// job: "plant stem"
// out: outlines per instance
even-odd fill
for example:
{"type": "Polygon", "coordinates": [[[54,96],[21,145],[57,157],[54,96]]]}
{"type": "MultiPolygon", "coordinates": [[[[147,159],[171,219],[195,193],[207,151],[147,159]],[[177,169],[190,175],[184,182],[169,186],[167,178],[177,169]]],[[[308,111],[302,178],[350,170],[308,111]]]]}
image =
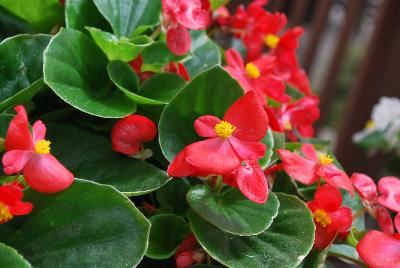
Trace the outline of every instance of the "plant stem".
{"type": "Polygon", "coordinates": [[[161,25],[159,25],[155,31],[151,34],[150,38],[154,40],[156,39],[161,32],[161,25]]]}
{"type": "Polygon", "coordinates": [[[359,217],[363,215],[367,212],[368,209],[365,207],[362,208],[355,213],[352,218],[353,222],[355,220],[359,217]]]}
{"type": "Polygon", "coordinates": [[[219,194],[222,188],[222,176],[220,175],[218,175],[216,181],[215,185],[215,189],[217,192],[219,194]]]}

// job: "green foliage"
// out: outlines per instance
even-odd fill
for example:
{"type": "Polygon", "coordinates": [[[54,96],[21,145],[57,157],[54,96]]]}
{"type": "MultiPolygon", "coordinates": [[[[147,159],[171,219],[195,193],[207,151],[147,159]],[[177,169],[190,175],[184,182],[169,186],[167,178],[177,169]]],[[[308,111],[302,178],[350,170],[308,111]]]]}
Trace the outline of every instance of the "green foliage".
{"type": "Polygon", "coordinates": [[[13,268],[29,268],[33,267],[29,264],[29,262],[24,259],[16,250],[2,243],[0,243],[0,263],[2,267],[13,268]]]}

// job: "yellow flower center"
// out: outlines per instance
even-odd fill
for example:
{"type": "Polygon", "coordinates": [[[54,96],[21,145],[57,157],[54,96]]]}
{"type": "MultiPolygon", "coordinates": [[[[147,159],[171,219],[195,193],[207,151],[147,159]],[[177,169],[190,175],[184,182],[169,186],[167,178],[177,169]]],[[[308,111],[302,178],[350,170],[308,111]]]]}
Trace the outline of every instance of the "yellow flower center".
{"type": "Polygon", "coordinates": [[[288,121],[287,120],[284,124],[284,129],[288,131],[291,131],[292,130],[292,126],[290,122],[288,121]]]}
{"type": "Polygon", "coordinates": [[[2,202],[0,202],[0,223],[4,223],[12,219],[13,217],[13,216],[9,211],[8,207],[2,202]]]}
{"type": "Polygon", "coordinates": [[[230,137],[236,128],[230,123],[226,121],[222,121],[217,124],[216,124],[214,128],[217,135],[218,136],[222,138],[226,138],[230,137]]]}
{"type": "Polygon", "coordinates": [[[325,228],[328,225],[332,223],[332,221],[328,214],[323,210],[322,209],[318,209],[313,213],[313,217],[315,221],[316,222],[320,224],[321,226],[325,228]]]}
{"type": "Polygon", "coordinates": [[[277,36],[273,34],[269,34],[265,36],[264,41],[266,45],[272,49],[275,49],[277,46],[280,40],[281,39],[277,36]]]}
{"type": "Polygon", "coordinates": [[[333,160],[333,158],[327,154],[320,154],[319,157],[320,164],[325,165],[332,164],[333,160]]]}
{"type": "Polygon", "coordinates": [[[47,140],[40,140],[36,142],[35,147],[35,152],[39,154],[49,154],[50,152],[50,146],[51,142],[47,140]]]}
{"type": "Polygon", "coordinates": [[[375,120],[374,122],[371,118],[370,120],[368,120],[365,126],[366,129],[373,129],[374,128],[376,124],[375,125],[375,120]]]}
{"type": "Polygon", "coordinates": [[[248,76],[249,77],[254,79],[259,77],[260,75],[260,71],[256,65],[252,63],[247,63],[245,68],[246,70],[246,72],[248,76]]]}

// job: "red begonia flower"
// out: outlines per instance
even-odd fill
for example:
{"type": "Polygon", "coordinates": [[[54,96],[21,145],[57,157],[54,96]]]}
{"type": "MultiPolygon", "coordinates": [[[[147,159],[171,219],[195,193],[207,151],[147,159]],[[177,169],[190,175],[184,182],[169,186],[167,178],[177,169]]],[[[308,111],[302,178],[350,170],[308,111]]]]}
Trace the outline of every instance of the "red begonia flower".
{"type": "Polygon", "coordinates": [[[310,82],[308,77],[305,71],[302,69],[295,67],[291,72],[290,78],[287,80],[288,84],[296,88],[307,96],[311,95],[312,93],[310,82]]]}
{"type": "Polygon", "coordinates": [[[211,21],[211,13],[209,0],[162,0],[163,24],[167,31],[167,45],[172,52],[177,55],[181,55],[185,54],[189,51],[191,43],[190,35],[188,29],[197,30],[206,29],[211,21]]]}
{"type": "Polygon", "coordinates": [[[184,79],[187,81],[190,81],[190,77],[188,72],[184,65],[181,63],[170,62],[170,63],[165,66],[164,67],[164,71],[167,72],[174,73],[179,75],[184,79]]]}
{"type": "Polygon", "coordinates": [[[117,121],[114,125],[111,132],[112,148],[114,151],[122,153],[127,155],[132,156],[139,152],[142,148],[144,142],[147,142],[153,140],[157,134],[157,127],[151,120],[146,117],[139,115],[129,115],[117,121]]]}
{"type": "Polygon", "coordinates": [[[185,176],[205,176],[213,174],[223,175],[229,173],[237,168],[242,160],[255,160],[264,156],[266,148],[260,141],[265,135],[268,128],[268,118],[262,106],[258,103],[257,98],[254,92],[250,91],[245,95],[238,99],[225,113],[223,120],[211,115],[202,116],[195,121],[194,126],[198,135],[209,139],[190,144],[174,158],[167,170],[170,176],[180,177],[185,176]]]}
{"type": "Polygon", "coordinates": [[[133,60],[129,62],[129,63],[132,68],[137,74],[139,78],[141,83],[155,74],[153,73],[155,72],[147,71],[142,72],[143,60],[143,58],[141,54],[138,56],[133,60]]]}
{"type": "Polygon", "coordinates": [[[3,156],[2,160],[4,171],[7,175],[19,173],[22,171],[26,182],[31,188],[40,192],[49,193],[53,193],[64,190],[70,186],[74,179],[73,174],[64,167],[50,152],[50,141],[45,140],[46,126],[40,121],[36,121],[32,127],[32,136],[30,132],[28,120],[26,112],[23,106],[20,105],[15,107],[17,113],[10,123],[6,136],[5,145],[7,151],[3,156]]]}
{"type": "Polygon", "coordinates": [[[342,201],[342,197],[340,191],[333,186],[327,185],[323,185],[315,192],[314,200],[307,203],[307,205],[313,214],[314,221],[316,226],[314,248],[321,250],[327,247],[334,239],[338,233],[347,231],[350,227],[352,223],[352,212],[350,208],[346,207],[341,207],[342,201]]]}
{"type": "Polygon", "coordinates": [[[387,176],[389,177],[384,177],[379,180],[378,185],[378,190],[380,194],[378,198],[378,203],[388,208],[397,212],[400,212],[400,181],[397,177],[387,176]]]}
{"type": "Polygon", "coordinates": [[[250,62],[245,65],[241,56],[237,50],[233,49],[226,50],[226,59],[228,66],[224,67],[228,73],[239,82],[245,92],[254,90],[261,104],[266,104],[266,96],[280,102],[286,102],[290,100],[289,96],[285,94],[285,87],[283,82],[278,77],[274,76],[272,72],[274,61],[274,57],[266,56],[262,57],[253,62],[250,62]]]}
{"type": "Polygon", "coordinates": [[[25,215],[31,212],[33,207],[32,203],[20,201],[22,200],[24,193],[23,195],[22,189],[12,184],[6,184],[0,186],[0,225],[10,220],[15,216],[25,215]]]}
{"type": "Polygon", "coordinates": [[[360,257],[369,267],[374,268],[396,268],[400,267],[400,234],[396,234],[390,235],[376,230],[372,230],[367,233],[359,242],[356,249],[360,257]]]}
{"type": "Polygon", "coordinates": [[[350,192],[351,196],[354,194],[354,190],[350,180],[346,173],[336,167],[333,163],[333,158],[326,154],[321,154],[318,156],[312,144],[303,144],[301,150],[305,158],[297,154],[284,149],[277,150],[282,160],[283,168],[287,174],[295,180],[307,185],[310,185],[314,183],[321,177],[329,184],[339,188],[342,188],[350,192]]]}
{"type": "Polygon", "coordinates": [[[364,174],[357,173],[353,173],[352,177],[351,175],[351,180],[355,189],[363,200],[365,200],[368,202],[375,202],[378,196],[377,188],[375,182],[368,176],[364,174]]]}
{"type": "Polygon", "coordinates": [[[397,230],[397,232],[400,232],[400,212],[398,213],[397,214],[394,219],[394,224],[397,230]]]}
{"type": "Polygon", "coordinates": [[[384,207],[378,205],[375,210],[374,212],[375,212],[376,219],[380,228],[381,228],[383,232],[390,234],[393,234],[394,232],[394,227],[392,219],[390,214],[388,210],[384,207]]]}
{"type": "Polygon", "coordinates": [[[243,161],[236,170],[227,175],[224,175],[224,182],[234,187],[239,188],[242,193],[250,200],[256,203],[262,204],[266,202],[268,198],[268,184],[265,176],[261,168],[256,160],[249,161],[243,161]]]}
{"type": "Polygon", "coordinates": [[[178,247],[176,251],[175,258],[177,268],[185,268],[190,266],[193,264],[199,264],[203,262],[205,258],[205,256],[204,252],[201,248],[193,234],[189,234],[185,239],[178,247]]]}

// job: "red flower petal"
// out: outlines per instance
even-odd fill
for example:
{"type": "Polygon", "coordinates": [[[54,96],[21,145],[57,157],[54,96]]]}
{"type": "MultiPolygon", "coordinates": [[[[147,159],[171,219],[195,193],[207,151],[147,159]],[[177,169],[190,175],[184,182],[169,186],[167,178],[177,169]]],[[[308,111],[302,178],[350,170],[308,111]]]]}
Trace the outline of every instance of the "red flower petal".
{"type": "Polygon", "coordinates": [[[301,27],[295,27],[292,29],[290,29],[285,32],[280,39],[279,44],[279,48],[282,48],[293,51],[293,50],[297,49],[297,48],[299,44],[299,39],[304,32],[304,29],[301,27]]]}
{"type": "Polygon", "coordinates": [[[397,177],[393,177],[389,176],[387,177],[381,178],[378,183],[378,190],[380,194],[378,201],[380,204],[388,208],[397,212],[400,212],[400,181],[397,177]]]}
{"type": "Polygon", "coordinates": [[[266,113],[262,107],[257,100],[256,94],[252,91],[250,91],[244,95],[231,105],[224,115],[224,119],[234,125],[236,128],[232,135],[241,140],[248,141],[258,141],[262,139],[265,135],[268,129],[268,118],[266,113]]]}
{"type": "Polygon", "coordinates": [[[354,189],[350,180],[346,173],[336,167],[336,166],[332,164],[329,164],[325,165],[320,165],[320,166],[317,171],[317,174],[323,178],[324,178],[327,183],[336,187],[344,189],[348,191],[351,195],[352,196],[354,196],[354,189]]]}
{"type": "Polygon", "coordinates": [[[400,236],[389,235],[378,231],[372,230],[365,235],[359,242],[357,246],[357,250],[361,259],[369,266],[372,268],[395,268],[400,267],[400,236]]]}
{"type": "Polygon", "coordinates": [[[335,238],[337,234],[337,232],[332,231],[332,230],[322,226],[320,224],[316,224],[315,234],[315,238],[313,248],[320,250],[322,250],[329,246],[335,238]]]}
{"type": "Polygon", "coordinates": [[[314,147],[312,144],[303,144],[301,148],[301,151],[302,153],[307,159],[312,161],[316,163],[320,163],[319,162],[318,156],[314,147]]]}
{"type": "Polygon", "coordinates": [[[175,257],[176,265],[177,268],[185,268],[189,267],[194,263],[193,256],[192,252],[190,251],[184,251],[186,252],[182,252],[176,253],[175,257]]]}
{"type": "Polygon", "coordinates": [[[333,186],[327,185],[322,185],[316,192],[314,198],[314,200],[318,203],[319,207],[328,212],[332,212],[338,210],[340,207],[342,203],[342,198],[341,194],[339,190],[333,186]]]}
{"type": "Polygon", "coordinates": [[[172,1],[173,5],[178,8],[176,13],[175,13],[177,21],[184,26],[188,28],[193,30],[197,30],[206,29],[211,22],[211,16],[210,5],[209,0],[183,0],[179,1],[172,1]]]}
{"type": "Polygon", "coordinates": [[[143,64],[143,58],[141,54],[139,54],[135,59],[129,62],[130,66],[134,69],[136,73],[140,73],[141,72],[141,68],[143,64]]]}
{"type": "Polygon", "coordinates": [[[179,153],[178,154],[173,160],[170,164],[167,170],[167,173],[172,177],[196,176],[203,177],[209,175],[205,173],[204,173],[190,164],[186,161],[186,151],[187,147],[179,153]]]}
{"type": "Polygon", "coordinates": [[[365,200],[370,202],[375,200],[378,196],[377,188],[375,182],[368,176],[364,174],[358,173],[353,173],[351,180],[357,192],[360,194],[361,198],[365,200]]]}
{"type": "Polygon", "coordinates": [[[208,115],[204,115],[206,116],[202,116],[195,120],[194,125],[194,127],[198,135],[202,137],[217,137],[217,135],[215,131],[215,126],[222,121],[218,118],[214,116],[208,115]]]}
{"type": "Polygon", "coordinates": [[[318,170],[319,165],[312,161],[306,159],[302,157],[295,153],[282,149],[277,150],[277,151],[281,158],[283,167],[286,173],[294,179],[304,184],[309,185],[313,184],[318,178],[316,174],[317,168],[318,170]]]}
{"type": "Polygon", "coordinates": [[[0,188],[0,202],[2,202],[9,206],[11,206],[15,204],[18,200],[22,199],[23,195],[23,194],[22,190],[17,187],[10,185],[1,185],[0,188]]]}
{"type": "Polygon", "coordinates": [[[391,234],[394,232],[394,227],[393,222],[391,216],[389,212],[385,207],[379,206],[376,210],[376,218],[380,228],[386,233],[391,234]]]}
{"type": "Polygon", "coordinates": [[[394,219],[394,225],[396,226],[397,232],[400,232],[400,213],[397,213],[397,214],[394,219]]]}
{"type": "Polygon", "coordinates": [[[230,142],[238,156],[242,159],[249,160],[255,160],[261,158],[265,155],[266,150],[266,146],[263,143],[259,142],[253,142],[243,141],[238,139],[233,136],[229,138],[230,142]]]}
{"type": "Polygon", "coordinates": [[[289,80],[288,81],[289,84],[296,88],[300,91],[306,95],[311,95],[312,93],[310,82],[307,75],[304,70],[297,68],[295,68],[291,75],[289,80]]]}
{"type": "Polygon", "coordinates": [[[347,231],[351,226],[352,222],[352,211],[350,208],[346,207],[342,207],[337,210],[333,212],[328,213],[329,216],[333,222],[327,227],[338,233],[341,232],[347,231]]]}
{"type": "Polygon", "coordinates": [[[9,206],[9,210],[11,214],[17,216],[29,214],[32,210],[33,208],[33,204],[29,202],[25,202],[19,201],[18,202],[13,205],[14,206],[9,206]]]}
{"type": "Polygon", "coordinates": [[[228,173],[237,168],[241,161],[241,160],[237,155],[231,145],[228,139],[216,138],[211,138],[206,140],[197,142],[190,145],[186,147],[186,161],[191,165],[197,169],[208,174],[220,174],[220,175],[228,173]]]}
{"type": "Polygon", "coordinates": [[[5,174],[10,175],[15,174],[21,172],[34,153],[33,151],[19,150],[13,150],[6,152],[3,156],[2,161],[4,172],[5,174]]]}
{"type": "Polygon", "coordinates": [[[191,45],[191,38],[189,33],[187,29],[180,25],[175,26],[177,27],[172,27],[168,29],[166,37],[167,43],[167,45],[171,52],[176,55],[179,56],[186,54],[190,49],[191,45]]]}
{"type": "Polygon", "coordinates": [[[244,195],[250,200],[256,203],[262,204],[266,202],[268,198],[268,186],[267,181],[257,161],[245,161],[245,165],[241,165],[238,167],[235,179],[239,188],[244,195]]]}
{"type": "Polygon", "coordinates": [[[73,182],[74,178],[73,174],[62,165],[53,155],[49,154],[34,154],[30,160],[24,168],[23,173],[25,179],[27,183],[31,188],[40,192],[47,193],[53,193],[61,191],[69,187],[73,182]]]}
{"type": "Polygon", "coordinates": [[[25,109],[22,105],[15,106],[15,110],[17,113],[11,121],[8,128],[5,140],[5,146],[7,151],[14,150],[33,150],[34,144],[30,133],[28,120],[27,115],[25,109]]]}
{"type": "Polygon", "coordinates": [[[243,71],[244,69],[244,63],[242,58],[240,54],[237,50],[232,48],[233,49],[230,49],[226,50],[225,55],[226,61],[229,67],[231,67],[234,69],[243,71]]]}
{"type": "Polygon", "coordinates": [[[126,117],[117,121],[113,127],[111,132],[112,148],[114,151],[123,153],[129,155],[133,155],[139,151],[142,143],[154,139],[157,133],[157,128],[153,122],[149,119],[143,116],[139,115],[130,115],[126,117]]]}
{"type": "Polygon", "coordinates": [[[32,127],[33,141],[35,143],[40,140],[44,140],[45,138],[46,131],[46,127],[43,123],[43,122],[39,120],[35,122],[32,127]]]}
{"type": "Polygon", "coordinates": [[[190,76],[187,70],[183,64],[182,63],[178,63],[178,70],[177,72],[181,77],[187,81],[190,81],[190,76]]]}

